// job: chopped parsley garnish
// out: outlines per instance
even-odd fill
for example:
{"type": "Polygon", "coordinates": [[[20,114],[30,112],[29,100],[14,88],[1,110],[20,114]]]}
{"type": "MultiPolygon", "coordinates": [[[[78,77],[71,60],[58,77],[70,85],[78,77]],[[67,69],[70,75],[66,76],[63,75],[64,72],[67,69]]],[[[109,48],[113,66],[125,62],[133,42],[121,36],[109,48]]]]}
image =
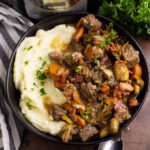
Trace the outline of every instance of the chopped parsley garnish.
{"type": "Polygon", "coordinates": [[[40,84],[43,86],[45,83],[45,81],[41,81],[40,84]]]}
{"type": "Polygon", "coordinates": [[[88,119],[88,112],[81,111],[83,112],[79,113],[81,114],[82,118],[87,119],[88,119]]]}
{"type": "Polygon", "coordinates": [[[104,100],[105,98],[105,100],[109,98],[108,96],[105,96],[104,100]]]}
{"type": "Polygon", "coordinates": [[[117,57],[120,57],[121,55],[117,53],[112,54],[117,57]]]}
{"type": "Polygon", "coordinates": [[[101,83],[101,81],[97,80],[95,80],[95,83],[101,83]]]}
{"type": "Polygon", "coordinates": [[[76,73],[80,73],[82,71],[80,69],[76,69],[75,71],[76,73]]]}
{"type": "Polygon", "coordinates": [[[31,88],[32,92],[34,89],[35,88],[31,88]]]}
{"type": "Polygon", "coordinates": [[[26,46],[25,48],[24,46],[24,51],[27,50],[26,46]]]}
{"type": "Polygon", "coordinates": [[[24,64],[27,65],[28,65],[29,61],[25,61],[24,64]]]}
{"type": "Polygon", "coordinates": [[[66,55],[66,60],[71,60],[71,56],[70,55],[66,55]]]}
{"type": "Polygon", "coordinates": [[[103,49],[110,43],[108,42],[111,42],[113,37],[115,37],[118,33],[112,28],[111,27],[109,35],[106,37],[105,44],[99,46],[103,49]]]}
{"type": "Polygon", "coordinates": [[[70,65],[73,66],[74,64],[74,62],[71,62],[70,65]]]}
{"type": "Polygon", "coordinates": [[[104,103],[104,101],[102,99],[100,102],[101,107],[104,103]]]}
{"type": "Polygon", "coordinates": [[[113,23],[111,21],[108,26],[111,28],[113,28],[113,23]]]}
{"type": "Polygon", "coordinates": [[[94,92],[95,97],[97,94],[97,92],[94,92]]]}
{"type": "Polygon", "coordinates": [[[47,78],[45,74],[39,70],[38,71],[37,69],[36,74],[38,80],[42,80],[42,81],[46,79],[47,78]]]}
{"type": "Polygon", "coordinates": [[[106,49],[104,48],[108,45],[105,44],[103,44],[99,46],[103,49],[106,49]]]}
{"type": "Polygon", "coordinates": [[[28,103],[27,101],[26,105],[30,111],[32,108],[31,104],[33,100],[29,98],[28,99],[28,103]]]}
{"type": "Polygon", "coordinates": [[[31,45],[31,46],[27,48],[27,51],[31,50],[33,47],[33,45],[31,45]]]}
{"type": "Polygon", "coordinates": [[[44,60],[43,59],[41,56],[37,58],[40,60],[44,60]]]}
{"type": "Polygon", "coordinates": [[[27,88],[24,88],[24,90],[27,90],[27,88]]]}
{"type": "Polygon", "coordinates": [[[43,67],[48,63],[44,60],[40,68],[41,69],[45,68],[43,67]]]}
{"type": "Polygon", "coordinates": [[[42,96],[47,94],[44,89],[45,88],[41,88],[40,91],[40,95],[42,96]]]}
{"type": "Polygon", "coordinates": [[[106,32],[102,35],[105,37],[106,37],[108,33],[106,32]]]}
{"type": "Polygon", "coordinates": [[[75,71],[76,73],[80,73],[82,69],[82,66],[77,66],[75,71]]]}
{"type": "Polygon", "coordinates": [[[94,63],[97,64],[98,64],[98,60],[95,60],[94,63]]]}
{"type": "Polygon", "coordinates": [[[25,47],[24,50],[24,51],[27,50],[28,51],[32,49],[34,47],[32,45],[28,47],[29,48],[25,47]]]}
{"type": "Polygon", "coordinates": [[[33,85],[37,87],[36,83],[34,81],[33,85]]]}

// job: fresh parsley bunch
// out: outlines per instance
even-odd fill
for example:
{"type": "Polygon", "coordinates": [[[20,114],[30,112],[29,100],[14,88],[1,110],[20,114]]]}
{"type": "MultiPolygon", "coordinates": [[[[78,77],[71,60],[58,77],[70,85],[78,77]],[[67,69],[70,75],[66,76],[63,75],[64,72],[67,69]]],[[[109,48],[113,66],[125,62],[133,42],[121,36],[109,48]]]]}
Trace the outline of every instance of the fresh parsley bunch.
{"type": "Polygon", "coordinates": [[[131,32],[138,35],[140,34],[148,36],[150,36],[150,0],[103,0],[102,3],[102,4],[99,9],[99,14],[102,15],[106,16],[113,19],[115,21],[119,23],[131,32]]]}

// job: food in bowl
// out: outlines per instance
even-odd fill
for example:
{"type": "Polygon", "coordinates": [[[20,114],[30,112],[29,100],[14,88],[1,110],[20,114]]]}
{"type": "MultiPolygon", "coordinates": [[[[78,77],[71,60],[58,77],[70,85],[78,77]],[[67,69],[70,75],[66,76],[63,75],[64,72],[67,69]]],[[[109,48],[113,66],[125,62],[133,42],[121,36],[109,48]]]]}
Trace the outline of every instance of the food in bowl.
{"type": "Polygon", "coordinates": [[[113,23],[106,24],[101,22],[92,15],[90,14],[80,19],[76,25],[59,25],[48,31],[39,30],[34,37],[28,37],[22,42],[17,51],[14,67],[14,80],[16,88],[20,90],[21,93],[20,104],[21,109],[25,116],[35,127],[44,132],[58,136],[66,143],[71,140],[73,135],[78,135],[84,143],[85,142],[98,133],[101,139],[110,134],[114,134],[118,133],[119,125],[131,117],[132,108],[138,106],[139,103],[137,97],[144,86],[144,82],[142,78],[142,67],[141,69],[139,54],[124,36],[119,35],[113,27],[113,23]]]}

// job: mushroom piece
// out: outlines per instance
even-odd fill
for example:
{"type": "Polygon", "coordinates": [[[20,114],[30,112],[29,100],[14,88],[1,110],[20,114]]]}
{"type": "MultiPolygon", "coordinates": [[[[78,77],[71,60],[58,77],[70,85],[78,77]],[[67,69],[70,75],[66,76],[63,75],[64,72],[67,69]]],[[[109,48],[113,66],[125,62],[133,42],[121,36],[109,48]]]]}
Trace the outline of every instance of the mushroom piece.
{"type": "Polygon", "coordinates": [[[108,69],[103,69],[104,77],[110,80],[110,79],[114,79],[114,75],[112,70],[108,69]]]}
{"type": "Polygon", "coordinates": [[[64,143],[68,143],[68,141],[72,139],[72,133],[73,127],[70,123],[70,125],[65,125],[61,130],[59,133],[59,137],[61,138],[64,143]]]}
{"type": "Polygon", "coordinates": [[[116,61],[114,67],[115,76],[118,81],[125,81],[129,79],[129,72],[127,67],[124,61],[116,61]]]}

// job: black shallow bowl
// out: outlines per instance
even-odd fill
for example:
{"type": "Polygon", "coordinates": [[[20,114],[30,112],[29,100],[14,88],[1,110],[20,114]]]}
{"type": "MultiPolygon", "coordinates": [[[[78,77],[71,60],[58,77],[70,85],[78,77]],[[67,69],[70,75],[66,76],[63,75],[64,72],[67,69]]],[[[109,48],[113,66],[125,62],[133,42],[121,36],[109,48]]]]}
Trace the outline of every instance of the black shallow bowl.
{"type": "MultiPolygon", "coordinates": [[[[52,28],[57,25],[62,24],[69,24],[76,23],[79,19],[80,18],[88,14],[88,13],[81,12],[78,12],[74,13],[69,13],[51,17],[44,20],[35,25],[27,31],[18,43],[12,55],[9,67],[7,77],[7,96],[13,110],[20,121],[29,129],[38,135],[47,139],[50,140],[58,142],[62,142],[59,138],[42,132],[37,129],[24,117],[18,104],[19,102],[20,95],[19,91],[15,88],[13,80],[13,69],[16,52],[18,47],[24,39],[26,37],[32,36],[35,35],[35,34],[38,29],[42,29],[47,30],[52,28]]],[[[118,24],[114,23],[114,28],[121,34],[125,35],[129,41],[134,47],[134,48],[140,52],[140,57],[141,63],[143,70],[143,74],[142,78],[144,79],[145,83],[145,85],[143,89],[138,97],[138,99],[140,103],[136,108],[134,108],[132,112],[131,111],[132,116],[131,118],[120,125],[120,128],[118,134],[114,135],[110,135],[101,140],[98,136],[98,135],[92,138],[88,141],[83,143],[78,139],[74,139],[68,143],[71,144],[97,144],[114,138],[120,135],[122,130],[128,126],[129,124],[135,117],[138,113],[142,106],[145,100],[148,90],[149,77],[148,72],[148,68],[145,57],[144,56],[142,50],[139,46],[135,39],[125,30],[120,26],[118,24]]],[[[95,15],[99,20],[105,23],[113,22],[112,21],[112,20],[105,17],[99,15],[95,15]]]]}

